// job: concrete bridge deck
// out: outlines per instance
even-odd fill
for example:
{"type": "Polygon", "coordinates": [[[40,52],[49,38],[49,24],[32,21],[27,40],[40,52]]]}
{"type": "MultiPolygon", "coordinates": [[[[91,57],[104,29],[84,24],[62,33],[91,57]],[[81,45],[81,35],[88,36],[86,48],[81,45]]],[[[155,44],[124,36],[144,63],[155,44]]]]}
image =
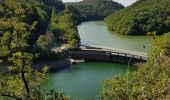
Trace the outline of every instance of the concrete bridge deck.
{"type": "Polygon", "coordinates": [[[122,63],[129,63],[129,60],[131,64],[139,63],[142,62],[142,63],[147,61],[147,53],[145,53],[133,51],[118,49],[109,48],[105,48],[90,46],[81,46],[81,48],[73,48],[68,50],[69,52],[69,56],[73,59],[83,59],[89,61],[108,61],[122,63]]]}
{"type": "Polygon", "coordinates": [[[109,47],[105,48],[107,47],[95,46],[90,46],[82,45],[80,46],[81,50],[91,50],[102,51],[106,51],[115,53],[120,54],[124,54],[136,56],[139,56],[147,59],[148,57],[147,58],[147,53],[134,51],[121,49],[115,48],[107,48],[109,47]]]}

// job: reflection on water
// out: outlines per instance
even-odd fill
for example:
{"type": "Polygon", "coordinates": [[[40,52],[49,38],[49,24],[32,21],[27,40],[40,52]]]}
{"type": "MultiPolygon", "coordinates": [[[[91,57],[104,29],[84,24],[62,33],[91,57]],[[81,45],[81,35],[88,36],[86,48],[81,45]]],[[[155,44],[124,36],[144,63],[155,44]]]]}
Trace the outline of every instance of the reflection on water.
{"type": "Polygon", "coordinates": [[[81,40],[81,44],[83,45],[94,46],[98,46],[110,48],[123,49],[135,51],[142,52],[147,52],[149,51],[151,47],[150,43],[152,39],[152,37],[146,36],[133,36],[121,35],[117,33],[113,33],[107,30],[107,28],[106,24],[102,21],[88,21],[90,22],[85,22],[78,26],[78,29],[81,40]]]}

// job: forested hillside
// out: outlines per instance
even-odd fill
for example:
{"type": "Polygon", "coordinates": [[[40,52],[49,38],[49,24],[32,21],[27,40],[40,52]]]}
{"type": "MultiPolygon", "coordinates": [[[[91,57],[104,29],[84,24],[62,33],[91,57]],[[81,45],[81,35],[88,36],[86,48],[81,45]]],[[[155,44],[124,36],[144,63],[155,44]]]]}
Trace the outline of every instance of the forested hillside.
{"type": "Polygon", "coordinates": [[[153,41],[153,48],[151,52],[149,54],[149,58],[146,64],[145,64],[139,68],[139,70],[133,73],[127,72],[126,75],[121,76],[121,75],[105,80],[104,82],[102,94],[102,100],[169,100],[170,94],[170,33],[165,33],[165,35],[158,37],[153,41]]]}
{"type": "Polygon", "coordinates": [[[109,29],[109,30],[117,32],[121,34],[132,35],[145,35],[149,32],[155,32],[159,35],[167,32],[170,31],[170,0],[138,0],[137,2],[130,6],[126,8],[114,13],[106,18],[105,21],[106,22],[109,29]]]}
{"type": "MultiPolygon", "coordinates": [[[[33,25],[34,29],[31,29],[30,33],[26,41],[30,44],[27,50],[32,51],[30,52],[40,53],[40,55],[45,56],[50,56],[50,48],[54,43],[58,45],[64,43],[64,44],[68,44],[71,46],[78,46],[79,42],[79,38],[75,22],[72,17],[72,15],[66,8],[65,10],[65,6],[61,0],[28,0],[30,1],[22,0],[1,0],[0,3],[0,15],[1,13],[0,20],[0,39],[2,42],[5,38],[9,43],[7,44],[8,48],[11,44],[11,40],[12,36],[9,33],[15,29],[20,27],[20,23],[24,23],[21,25],[29,26],[33,25]],[[17,24],[18,22],[18,26],[16,26],[17,24]]],[[[28,30],[28,28],[25,29],[28,30]]]]}
{"type": "MultiPolygon", "coordinates": [[[[38,57],[38,55],[34,53],[33,52],[34,46],[40,46],[42,51],[42,49],[48,45],[49,45],[48,38],[45,38],[48,36],[47,30],[49,30],[49,26],[51,17],[51,7],[46,5],[44,2],[37,0],[1,0],[0,3],[0,67],[1,67],[7,71],[1,70],[0,71],[0,99],[3,100],[43,100],[44,98],[47,100],[54,98],[54,94],[57,100],[65,99],[69,98],[62,95],[64,94],[56,94],[55,91],[46,94],[46,92],[42,92],[43,90],[41,88],[44,81],[46,80],[46,76],[48,68],[44,67],[40,72],[40,70],[38,71],[32,68],[33,62],[34,59],[38,57]],[[41,45],[34,45],[38,43],[41,45]],[[47,36],[42,36],[46,34],[47,34],[47,36]],[[36,39],[39,38],[38,40],[36,39]]],[[[39,50],[38,53],[42,53],[39,50]]],[[[56,10],[59,11],[59,9],[56,10]]]]}
{"type": "Polygon", "coordinates": [[[84,1],[73,3],[66,3],[66,7],[70,8],[68,9],[70,10],[76,14],[79,20],[79,22],[83,21],[96,20],[101,20],[103,19],[108,15],[114,12],[115,11],[120,10],[118,9],[124,8],[124,6],[116,2],[109,0],[82,0],[84,1]]]}
{"type": "Polygon", "coordinates": [[[1,0],[0,3],[0,14],[1,12],[0,21],[1,27],[0,33],[0,37],[2,41],[4,37],[10,40],[10,36],[5,31],[13,29],[13,24],[17,23],[18,22],[22,22],[26,24],[31,25],[33,24],[35,28],[31,30],[29,37],[27,40],[29,44],[29,50],[35,53],[40,53],[40,55],[45,56],[50,56],[50,47],[54,44],[55,44],[59,46],[62,44],[67,44],[71,47],[76,47],[79,45],[79,41],[80,41],[76,25],[81,22],[87,20],[96,20],[101,19],[105,17],[110,13],[123,7],[122,5],[115,2],[103,0],[85,0],[81,2],[70,4],[66,4],[66,8],[64,4],[61,0],[28,0],[30,1],[22,0],[1,0]],[[16,18],[11,19],[10,16],[14,16],[16,18]]]}
{"type": "Polygon", "coordinates": [[[41,34],[45,32],[48,24],[49,15],[48,10],[49,10],[45,4],[39,2],[34,0],[30,0],[30,2],[25,2],[27,1],[21,0],[20,2],[17,0],[1,0],[0,3],[0,11],[1,17],[0,15],[1,31],[0,30],[1,37],[4,33],[4,32],[8,30],[8,31],[14,29],[13,24],[16,24],[18,22],[24,22],[30,25],[33,23],[35,23],[35,28],[32,32],[31,36],[29,40],[30,44],[33,44],[36,40],[37,37],[41,34]],[[11,16],[12,16],[16,17],[12,19],[11,16]]]}

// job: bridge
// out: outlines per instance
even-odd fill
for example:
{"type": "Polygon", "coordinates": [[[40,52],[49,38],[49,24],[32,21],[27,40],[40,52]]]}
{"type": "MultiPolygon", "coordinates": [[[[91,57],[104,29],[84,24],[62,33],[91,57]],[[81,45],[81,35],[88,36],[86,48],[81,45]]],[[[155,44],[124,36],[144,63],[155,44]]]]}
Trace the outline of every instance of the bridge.
{"type": "Polygon", "coordinates": [[[120,63],[126,63],[134,65],[134,64],[141,63],[145,63],[147,61],[148,57],[147,58],[147,53],[138,52],[134,51],[125,50],[121,49],[109,48],[100,47],[96,46],[89,46],[81,45],[80,48],[72,48],[68,49],[68,51],[70,58],[79,60],[81,59],[87,61],[104,61],[120,63]]]}

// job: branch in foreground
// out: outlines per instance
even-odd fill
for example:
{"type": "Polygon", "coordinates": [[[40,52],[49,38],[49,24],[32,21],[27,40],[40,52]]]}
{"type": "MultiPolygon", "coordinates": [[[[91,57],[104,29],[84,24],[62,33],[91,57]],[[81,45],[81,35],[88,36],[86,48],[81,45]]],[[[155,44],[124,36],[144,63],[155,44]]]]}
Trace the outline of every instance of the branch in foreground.
{"type": "Polygon", "coordinates": [[[16,96],[8,95],[10,94],[0,93],[0,97],[7,97],[12,98],[18,100],[22,100],[22,98],[16,96]]]}

